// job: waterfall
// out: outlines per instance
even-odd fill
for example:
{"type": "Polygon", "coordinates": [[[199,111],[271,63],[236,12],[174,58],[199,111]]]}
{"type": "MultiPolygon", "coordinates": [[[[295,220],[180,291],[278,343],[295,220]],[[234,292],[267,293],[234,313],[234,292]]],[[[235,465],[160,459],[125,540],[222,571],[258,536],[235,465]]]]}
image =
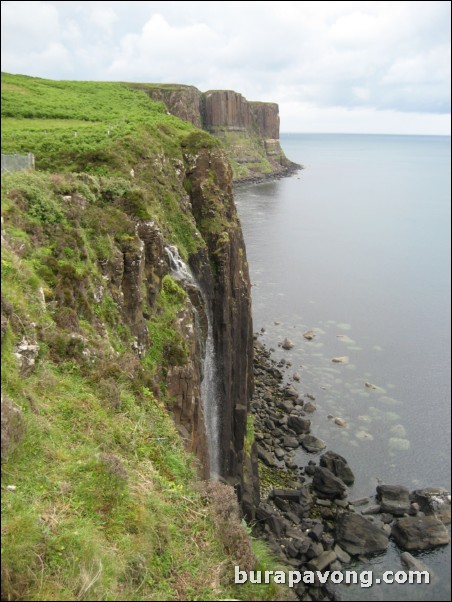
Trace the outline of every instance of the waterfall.
{"type": "Polygon", "coordinates": [[[200,284],[196,281],[189,268],[180,257],[177,247],[173,246],[166,246],[165,251],[167,255],[172,276],[181,281],[189,282],[198,288],[204,302],[208,328],[207,337],[205,344],[205,353],[203,367],[203,376],[201,384],[201,398],[203,406],[210,463],[210,476],[214,479],[218,478],[220,469],[219,438],[219,407],[218,384],[217,365],[213,334],[212,317],[207,295],[200,284]]]}

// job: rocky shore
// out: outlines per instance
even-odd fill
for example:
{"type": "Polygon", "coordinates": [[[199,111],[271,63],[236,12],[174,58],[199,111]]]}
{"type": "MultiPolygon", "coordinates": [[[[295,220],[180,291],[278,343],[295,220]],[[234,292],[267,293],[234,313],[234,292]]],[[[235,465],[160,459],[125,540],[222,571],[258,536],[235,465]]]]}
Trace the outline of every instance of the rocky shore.
{"type": "Polygon", "coordinates": [[[279,170],[266,174],[257,174],[234,180],[234,189],[240,188],[242,186],[261,183],[285,178],[294,174],[304,169],[303,165],[298,164],[287,160],[286,164],[284,166],[280,166],[279,170]]]}
{"type": "MultiPolygon", "coordinates": [[[[261,502],[256,510],[255,532],[266,539],[282,563],[301,571],[336,571],[344,569],[356,560],[365,561],[371,555],[385,553],[391,538],[401,551],[401,563],[399,569],[428,570],[422,563],[411,555],[408,551],[424,550],[451,543],[448,531],[444,525],[450,523],[451,511],[451,500],[449,492],[442,488],[428,488],[411,491],[400,485],[380,484],[373,495],[358,499],[349,499],[349,487],[355,482],[353,471],[347,460],[332,450],[327,450],[327,444],[311,433],[316,409],[314,396],[297,391],[299,376],[291,373],[291,364],[288,360],[275,361],[256,335],[254,362],[255,391],[251,406],[259,465],[261,502]],[[313,457],[304,466],[296,458],[296,451],[300,446],[313,457]]],[[[294,590],[299,600],[339,600],[339,594],[331,584],[323,585],[318,582],[310,585],[300,584],[294,590]]]]}

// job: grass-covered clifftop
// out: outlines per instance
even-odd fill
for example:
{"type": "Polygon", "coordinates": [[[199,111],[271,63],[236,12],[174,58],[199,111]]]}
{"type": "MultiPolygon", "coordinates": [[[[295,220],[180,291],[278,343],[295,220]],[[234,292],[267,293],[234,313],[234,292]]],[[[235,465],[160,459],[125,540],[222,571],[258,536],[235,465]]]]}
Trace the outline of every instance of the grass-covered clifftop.
{"type": "Polygon", "coordinates": [[[249,539],[237,516],[232,491],[224,486],[204,487],[198,481],[195,459],[187,453],[170,416],[172,400],[166,391],[166,370],[187,360],[188,347],[179,326],[190,303],[185,292],[162,267],[160,254],[144,263],[144,254],[159,248],[151,239],[145,250],[136,228],[177,247],[185,258],[206,248],[187,201],[184,155],[219,143],[189,124],[166,114],[166,110],[141,92],[112,83],[56,82],[20,76],[2,75],[2,152],[34,152],[38,171],[2,175],[2,410],[7,438],[1,445],[7,461],[2,466],[2,600],[148,600],[279,599],[273,586],[233,586],[233,565],[274,568],[263,547],[249,539]],[[125,275],[133,286],[124,288],[125,275]]]}

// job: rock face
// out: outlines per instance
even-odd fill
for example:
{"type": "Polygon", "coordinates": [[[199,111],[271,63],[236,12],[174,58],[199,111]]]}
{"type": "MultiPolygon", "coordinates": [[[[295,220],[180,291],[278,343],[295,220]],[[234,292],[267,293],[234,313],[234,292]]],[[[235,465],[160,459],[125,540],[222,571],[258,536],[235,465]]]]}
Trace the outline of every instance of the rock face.
{"type": "Polygon", "coordinates": [[[388,536],[384,531],[359,514],[344,512],[339,518],[336,524],[336,539],[339,545],[351,555],[366,555],[386,551],[389,542],[388,536]]]}
{"type": "Polygon", "coordinates": [[[427,516],[421,517],[417,516],[413,517],[409,516],[397,520],[394,525],[391,532],[392,536],[400,547],[407,550],[423,550],[450,543],[450,537],[446,529],[440,520],[433,516],[427,516]]]}
{"type": "Polygon", "coordinates": [[[227,153],[232,161],[241,165],[243,169],[235,172],[235,180],[254,178],[266,174],[282,174],[292,171],[298,167],[286,158],[281,148],[279,140],[280,134],[279,106],[275,103],[259,102],[250,102],[240,93],[230,90],[211,90],[204,93],[191,86],[179,85],[129,84],[133,87],[144,91],[153,99],[164,103],[170,113],[208,131],[223,140],[227,153]]]}
{"type": "Polygon", "coordinates": [[[207,298],[212,314],[214,341],[218,367],[219,400],[220,448],[222,452],[220,474],[234,483],[242,480],[243,449],[246,430],[248,404],[252,394],[253,384],[253,344],[251,310],[251,289],[243,237],[233,198],[231,168],[223,151],[217,147],[211,148],[195,146],[185,153],[186,174],[190,184],[190,198],[193,215],[200,231],[207,243],[208,257],[191,257],[191,265],[200,284],[208,293],[207,298]],[[214,215],[218,227],[213,227],[210,221],[214,215]]]}

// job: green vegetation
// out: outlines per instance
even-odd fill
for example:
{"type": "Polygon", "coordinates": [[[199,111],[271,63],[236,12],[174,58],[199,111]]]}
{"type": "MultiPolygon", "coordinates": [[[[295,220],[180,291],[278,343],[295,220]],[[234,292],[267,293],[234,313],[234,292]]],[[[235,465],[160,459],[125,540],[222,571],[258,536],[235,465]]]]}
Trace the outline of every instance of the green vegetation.
{"type": "Polygon", "coordinates": [[[232,165],[234,179],[238,180],[249,177],[263,175],[273,173],[274,169],[267,156],[262,140],[256,136],[249,136],[236,132],[222,131],[217,134],[220,138],[230,159],[231,167],[232,165]]]}
{"type": "Polygon", "coordinates": [[[146,273],[146,284],[134,291],[121,290],[125,257],[132,267],[142,248],[135,229],[144,219],[158,226],[166,241],[176,244],[185,258],[205,245],[191,214],[183,209],[182,199],[185,195],[181,144],[216,144],[198,136],[193,127],[165,114],[160,104],[118,83],[54,82],[19,76],[1,75],[4,118],[2,151],[35,152],[39,171],[2,175],[3,248],[2,253],[2,389],[4,397],[21,409],[25,432],[2,468],[2,600],[146,600],[281,599],[285,595],[273,585],[233,586],[233,567],[276,568],[262,543],[252,541],[237,517],[230,489],[217,484],[217,491],[199,485],[195,461],[186,451],[169,415],[164,383],[165,368],[186,362],[187,348],[177,322],[187,302],[186,293],[172,277],[146,273]],[[133,294],[141,316],[146,317],[149,341],[141,358],[133,349],[136,342],[136,318],[125,297],[133,294]],[[30,345],[29,356],[17,357],[19,345],[30,345]]]}

